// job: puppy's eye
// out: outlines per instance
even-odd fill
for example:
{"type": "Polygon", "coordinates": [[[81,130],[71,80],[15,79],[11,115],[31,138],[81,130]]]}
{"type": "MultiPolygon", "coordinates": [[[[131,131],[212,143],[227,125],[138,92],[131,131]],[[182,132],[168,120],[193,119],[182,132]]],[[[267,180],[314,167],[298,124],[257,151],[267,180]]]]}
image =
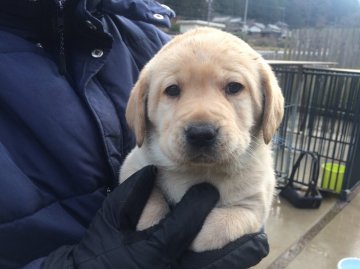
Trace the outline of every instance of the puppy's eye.
{"type": "Polygon", "coordinates": [[[175,85],[172,85],[166,88],[164,92],[165,92],[165,94],[171,97],[176,97],[180,95],[180,88],[179,86],[174,84],[175,85]]]}
{"type": "Polygon", "coordinates": [[[229,95],[234,95],[238,93],[244,89],[244,86],[240,83],[235,82],[231,82],[226,86],[225,91],[225,93],[229,95]]]}

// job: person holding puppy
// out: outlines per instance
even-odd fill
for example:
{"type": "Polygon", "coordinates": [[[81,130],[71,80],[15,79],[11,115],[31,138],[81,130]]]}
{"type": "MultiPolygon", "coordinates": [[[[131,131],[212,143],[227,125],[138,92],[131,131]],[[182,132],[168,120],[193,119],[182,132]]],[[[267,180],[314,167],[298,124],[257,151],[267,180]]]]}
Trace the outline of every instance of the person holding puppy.
{"type": "Polygon", "coordinates": [[[151,166],[143,168],[118,187],[118,171],[126,155],[134,145],[134,139],[125,122],[124,112],[129,93],[142,67],[170,38],[153,25],[169,26],[173,11],[153,1],[125,0],[1,0],[0,5],[0,226],[0,268],[225,268],[247,268],[259,262],[268,252],[267,238],[263,232],[245,236],[219,250],[201,253],[193,253],[187,249],[200,229],[207,215],[216,204],[219,194],[215,188],[207,184],[197,185],[190,189],[161,223],[141,232],[134,229],[156,179],[156,168],[151,166]]]}

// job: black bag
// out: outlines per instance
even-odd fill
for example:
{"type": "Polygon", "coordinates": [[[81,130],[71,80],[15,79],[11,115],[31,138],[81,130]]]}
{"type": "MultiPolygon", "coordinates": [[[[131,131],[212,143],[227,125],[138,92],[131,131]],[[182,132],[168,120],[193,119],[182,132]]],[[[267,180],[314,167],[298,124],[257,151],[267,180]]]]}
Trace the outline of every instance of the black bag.
{"type": "Polygon", "coordinates": [[[307,209],[312,209],[319,208],[322,200],[322,196],[319,191],[317,187],[318,178],[319,174],[319,156],[317,153],[309,152],[302,152],[294,165],[290,176],[287,185],[280,191],[279,195],[287,200],[294,206],[298,208],[307,209]],[[310,155],[312,159],[312,170],[310,174],[310,179],[308,183],[297,183],[302,185],[307,186],[307,190],[302,190],[294,185],[294,176],[297,169],[299,168],[301,160],[303,159],[305,155],[310,155]]]}

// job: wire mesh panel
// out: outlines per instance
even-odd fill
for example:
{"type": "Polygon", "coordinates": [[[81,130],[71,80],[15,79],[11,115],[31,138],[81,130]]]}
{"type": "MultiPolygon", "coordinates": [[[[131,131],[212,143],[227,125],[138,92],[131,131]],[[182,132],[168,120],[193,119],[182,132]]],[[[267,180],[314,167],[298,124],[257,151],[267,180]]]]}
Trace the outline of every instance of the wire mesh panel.
{"type": "MultiPolygon", "coordinates": [[[[274,140],[275,160],[275,168],[280,184],[285,183],[288,178],[292,166],[301,152],[315,152],[319,154],[321,162],[321,168],[319,184],[322,189],[338,193],[345,189],[350,189],[358,182],[353,179],[349,180],[354,167],[354,157],[359,145],[360,133],[359,125],[360,103],[360,72],[330,69],[306,68],[302,66],[273,65],[273,68],[277,76],[285,98],[285,118],[274,140]]],[[[295,176],[298,183],[307,184],[310,168],[309,162],[305,161],[295,176]]]]}
{"type": "Polygon", "coordinates": [[[292,152],[294,136],[295,123],[293,120],[296,116],[298,105],[297,106],[298,93],[295,89],[299,88],[299,85],[301,80],[302,74],[298,66],[272,66],[276,74],[285,99],[285,110],[283,122],[274,138],[273,145],[275,153],[275,167],[276,175],[283,184],[290,174],[290,170],[293,164],[292,156],[292,152]]]}

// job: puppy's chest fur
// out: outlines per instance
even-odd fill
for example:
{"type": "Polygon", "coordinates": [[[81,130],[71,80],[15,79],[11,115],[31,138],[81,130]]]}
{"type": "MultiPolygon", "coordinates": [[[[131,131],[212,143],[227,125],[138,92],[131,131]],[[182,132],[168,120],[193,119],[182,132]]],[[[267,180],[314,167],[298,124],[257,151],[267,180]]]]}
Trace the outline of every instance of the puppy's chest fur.
{"type": "Polygon", "coordinates": [[[248,175],[249,170],[248,167],[231,173],[225,171],[220,167],[216,166],[214,167],[203,167],[201,168],[197,167],[189,171],[175,170],[173,171],[160,168],[157,183],[170,204],[175,204],[179,202],[187,190],[193,185],[204,182],[209,182],[217,188],[220,194],[220,199],[216,207],[226,207],[248,203],[247,198],[259,192],[259,184],[261,184],[261,178],[257,175],[250,179],[248,175]]]}
{"type": "Polygon", "coordinates": [[[245,206],[249,207],[262,205],[265,206],[272,201],[262,201],[264,193],[270,193],[275,181],[271,154],[268,144],[263,146],[252,152],[260,157],[255,159],[248,156],[244,156],[233,160],[229,163],[220,164],[198,165],[194,165],[188,164],[172,166],[171,164],[165,164],[160,160],[155,158],[156,154],[152,154],[151,150],[145,147],[140,148],[136,147],[129,155],[125,161],[121,172],[120,181],[122,181],[141,168],[147,165],[156,165],[158,169],[157,184],[169,204],[175,204],[179,202],[187,190],[192,186],[199,183],[206,182],[210,183],[216,187],[221,195],[217,207],[245,206]]]}

